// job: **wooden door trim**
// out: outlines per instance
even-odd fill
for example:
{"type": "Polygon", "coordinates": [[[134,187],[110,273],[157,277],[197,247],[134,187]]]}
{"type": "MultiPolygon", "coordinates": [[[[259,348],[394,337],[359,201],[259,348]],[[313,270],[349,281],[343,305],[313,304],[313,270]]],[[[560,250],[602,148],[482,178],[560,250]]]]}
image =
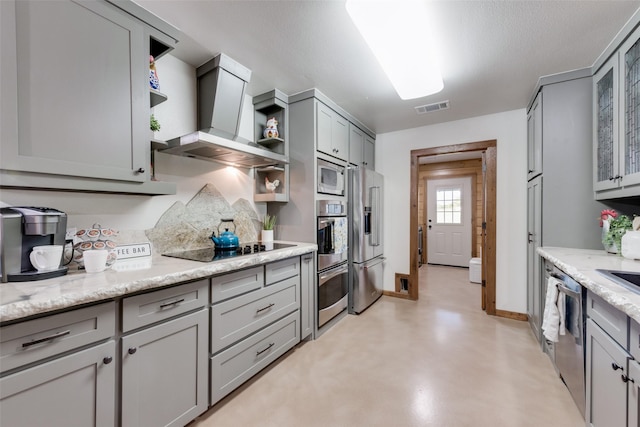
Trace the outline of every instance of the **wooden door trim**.
{"type": "Polygon", "coordinates": [[[496,202],[497,194],[496,190],[497,172],[497,140],[488,140],[476,142],[412,150],[410,169],[411,176],[410,213],[410,268],[408,288],[410,299],[418,300],[418,250],[417,233],[412,231],[418,229],[418,196],[419,158],[424,156],[475,151],[485,151],[486,180],[486,196],[484,202],[486,206],[486,243],[483,253],[483,262],[482,275],[487,314],[496,315],[496,309],[495,303],[496,297],[496,202]]]}

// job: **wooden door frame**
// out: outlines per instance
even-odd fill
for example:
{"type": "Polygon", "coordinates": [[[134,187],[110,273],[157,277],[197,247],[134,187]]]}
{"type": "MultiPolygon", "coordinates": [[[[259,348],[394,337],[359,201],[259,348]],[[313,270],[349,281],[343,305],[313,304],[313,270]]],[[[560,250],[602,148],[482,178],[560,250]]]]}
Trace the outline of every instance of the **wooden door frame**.
{"type": "Polygon", "coordinates": [[[483,301],[486,314],[496,315],[496,207],[497,193],[496,189],[497,175],[497,140],[487,140],[483,141],[422,149],[411,150],[410,231],[410,273],[408,279],[408,293],[410,299],[417,300],[419,296],[418,287],[419,282],[418,271],[418,236],[413,230],[418,230],[418,197],[419,157],[475,151],[485,151],[485,184],[486,192],[484,200],[486,208],[485,228],[486,242],[482,255],[483,260],[482,281],[484,299],[483,301]]]}

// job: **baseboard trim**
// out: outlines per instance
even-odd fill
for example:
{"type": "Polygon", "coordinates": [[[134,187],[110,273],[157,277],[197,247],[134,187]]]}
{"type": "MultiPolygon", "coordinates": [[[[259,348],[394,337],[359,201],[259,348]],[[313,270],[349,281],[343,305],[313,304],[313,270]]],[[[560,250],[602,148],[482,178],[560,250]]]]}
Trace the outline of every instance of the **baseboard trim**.
{"type": "Polygon", "coordinates": [[[404,299],[413,300],[409,294],[407,293],[402,292],[398,292],[383,290],[383,295],[397,298],[404,299]]]}
{"type": "Polygon", "coordinates": [[[498,317],[502,317],[521,321],[528,321],[528,317],[527,314],[503,310],[496,309],[494,314],[498,317]]]}

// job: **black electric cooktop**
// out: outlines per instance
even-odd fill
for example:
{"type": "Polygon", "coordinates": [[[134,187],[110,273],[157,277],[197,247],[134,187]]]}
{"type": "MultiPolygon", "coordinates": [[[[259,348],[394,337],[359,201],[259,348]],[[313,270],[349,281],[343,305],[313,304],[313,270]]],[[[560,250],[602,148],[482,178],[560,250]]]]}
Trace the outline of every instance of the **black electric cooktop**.
{"type": "Polygon", "coordinates": [[[202,262],[210,262],[219,260],[265,252],[296,246],[292,244],[270,242],[252,242],[239,245],[239,247],[230,249],[222,249],[216,250],[212,247],[163,254],[161,255],[165,256],[202,262]]]}

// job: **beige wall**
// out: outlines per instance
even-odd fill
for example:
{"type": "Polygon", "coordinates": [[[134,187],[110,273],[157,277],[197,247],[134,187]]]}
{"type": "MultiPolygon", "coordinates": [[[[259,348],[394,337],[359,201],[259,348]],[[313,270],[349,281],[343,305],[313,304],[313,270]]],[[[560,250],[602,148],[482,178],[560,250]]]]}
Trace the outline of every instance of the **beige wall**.
{"type": "MultiPolygon", "coordinates": [[[[471,159],[461,161],[424,164],[419,167],[418,194],[418,220],[420,225],[426,230],[426,216],[425,207],[426,193],[425,180],[430,178],[466,175],[470,175],[475,176],[475,188],[471,190],[475,193],[475,205],[472,211],[473,234],[472,239],[472,257],[479,256],[481,249],[482,226],[483,214],[482,206],[483,206],[483,189],[482,159],[471,159]]],[[[426,250],[423,250],[422,262],[426,264],[426,250]]],[[[426,248],[426,237],[427,233],[423,233],[423,247],[426,248]]]]}

